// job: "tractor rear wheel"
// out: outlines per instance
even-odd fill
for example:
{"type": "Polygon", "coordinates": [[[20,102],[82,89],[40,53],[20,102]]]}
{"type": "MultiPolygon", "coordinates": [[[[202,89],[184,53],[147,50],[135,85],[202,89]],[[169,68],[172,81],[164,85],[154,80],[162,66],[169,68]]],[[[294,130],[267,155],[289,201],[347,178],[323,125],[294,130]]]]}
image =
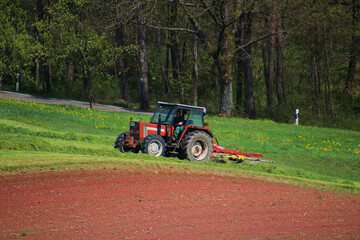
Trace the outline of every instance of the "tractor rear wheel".
{"type": "Polygon", "coordinates": [[[123,144],[126,138],[129,134],[129,132],[124,132],[120,134],[117,138],[115,142],[115,144],[114,148],[120,149],[118,150],[123,153],[131,151],[133,149],[126,147],[124,147],[123,144]]]}
{"type": "Polygon", "coordinates": [[[143,141],[141,145],[141,149],[143,153],[145,153],[156,156],[163,156],[165,152],[165,140],[159,135],[155,134],[151,134],[147,136],[146,136],[143,141]]]}
{"type": "Polygon", "coordinates": [[[182,155],[184,156],[191,161],[206,161],[210,159],[213,150],[212,148],[213,144],[210,136],[206,133],[202,131],[196,131],[188,133],[183,142],[181,149],[182,155]]]}

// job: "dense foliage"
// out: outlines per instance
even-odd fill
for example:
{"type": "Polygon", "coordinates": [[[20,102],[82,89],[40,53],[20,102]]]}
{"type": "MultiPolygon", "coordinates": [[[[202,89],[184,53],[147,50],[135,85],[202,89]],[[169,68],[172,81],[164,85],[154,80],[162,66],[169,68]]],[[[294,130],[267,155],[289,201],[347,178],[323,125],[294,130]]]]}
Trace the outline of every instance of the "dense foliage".
{"type": "Polygon", "coordinates": [[[249,117],[269,118],[277,121],[292,122],[294,118],[294,108],[300,108],[301,124],[360,129],[358,118],[360,109],[360,66],[359,62],[360,32],[359,0],[318,0],[314,1],[232,0],[188,0],[136,1],[118,0],[0,0],[0,77],[3,90],[14,90],[20,72],[20,91],[58,97],[66,97],[105,103],[147,108],[159,101],[177,102],[206,106],[210,112],[224,116],[237,115],[249,117]]]}

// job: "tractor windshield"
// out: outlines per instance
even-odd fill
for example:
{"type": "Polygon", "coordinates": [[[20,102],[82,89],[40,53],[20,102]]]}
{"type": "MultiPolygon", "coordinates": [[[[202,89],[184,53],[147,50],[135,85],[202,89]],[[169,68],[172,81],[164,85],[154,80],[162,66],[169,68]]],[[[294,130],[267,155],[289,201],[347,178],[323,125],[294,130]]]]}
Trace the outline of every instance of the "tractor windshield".
{"type": "Polygon", "coordinates": [[[161,123],[164,124],[171,124],[172,121],[175,114],[176,108],[169,106],[160,105],[152,117],[150,122],[153,123],[158,123],[159,116],[161,115],[161,123]]]}

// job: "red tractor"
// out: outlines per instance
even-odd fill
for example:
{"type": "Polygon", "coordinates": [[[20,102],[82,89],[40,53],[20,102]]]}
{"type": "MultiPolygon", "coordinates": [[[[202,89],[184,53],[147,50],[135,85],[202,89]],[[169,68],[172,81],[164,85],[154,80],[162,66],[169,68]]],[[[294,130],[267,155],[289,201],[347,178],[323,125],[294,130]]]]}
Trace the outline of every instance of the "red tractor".
{"type": "Polygon", "coordinates": [[[208,127],[208,123],[204,123],[204,117],[206,113],[206,108],[179,104],[159,102],[156,110],[151,119],[150,123],[141,122],[141,120],[137,121],[130,120],[130,132],[121,133],[115,141],[115,148],[118,148],[123,153],[128,151],[137,152],[141,151],[148,154],[156,156],[171,155],[176,154],[179,158],[188,159],[192,161],[205,161],[211,158],[213,151],[213,143],[214,135],[208,127]]]}

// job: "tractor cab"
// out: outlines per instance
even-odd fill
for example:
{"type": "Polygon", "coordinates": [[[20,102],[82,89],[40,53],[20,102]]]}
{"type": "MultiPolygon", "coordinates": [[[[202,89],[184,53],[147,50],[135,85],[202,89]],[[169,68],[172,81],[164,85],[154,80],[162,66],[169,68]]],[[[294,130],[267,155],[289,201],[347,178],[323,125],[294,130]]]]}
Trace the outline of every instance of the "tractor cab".
{"type": "Polygon", "coordinates": [[[212,141],[214,136],[208,127],[208,123],[204,123],[204,117],[206,113],[206,108],[172,103],[158,102],[158,106],[149,123],[145,123],[140,121],[130,121],[130,131],[120,134],[115,143],[115,148],[117,148],[122,152],[132,151],[137,152],[141,151],[156,156],[161,156],[169,153],[178,155],[181,158],[187,158],[192,161],[199,161],[208,160],[211,156],[213,143],[212,141]]]}
{"type": "Polygon", "coordinates": [[[176,113],[180,113],[181,116],[184,120],[187,126],[188,125],[202,127],[204,127],[204,117],[206,114],[206,108],[202,107],[198,107],[179,104],[174,104],[159,102],[157,108],[150,121],[150,123],[154,123],[157,124],[160,119],[161,124],[173,124],[176,117],[176,113]]]}

